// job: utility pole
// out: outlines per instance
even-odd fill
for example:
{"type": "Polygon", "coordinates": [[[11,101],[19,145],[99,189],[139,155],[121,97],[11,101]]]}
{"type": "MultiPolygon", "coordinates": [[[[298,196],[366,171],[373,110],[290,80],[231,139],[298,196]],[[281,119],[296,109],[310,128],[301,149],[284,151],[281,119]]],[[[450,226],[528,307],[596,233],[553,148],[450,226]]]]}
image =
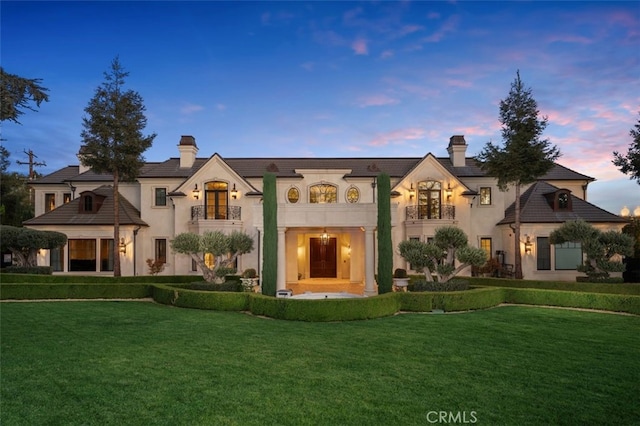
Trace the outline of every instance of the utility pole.
{"type": "Polygon", "coordinates": [[[17,164],[24,165],[29,165],[29,172],[28,179],[33,181],[36,177],[34,167],[46,166],[46,162],[38,162],[33,159],[38,158],[30,148],[29,151],[24,150],[23,152],[28,156],[29,160],[28,162],[16,161],[17,164]]]}

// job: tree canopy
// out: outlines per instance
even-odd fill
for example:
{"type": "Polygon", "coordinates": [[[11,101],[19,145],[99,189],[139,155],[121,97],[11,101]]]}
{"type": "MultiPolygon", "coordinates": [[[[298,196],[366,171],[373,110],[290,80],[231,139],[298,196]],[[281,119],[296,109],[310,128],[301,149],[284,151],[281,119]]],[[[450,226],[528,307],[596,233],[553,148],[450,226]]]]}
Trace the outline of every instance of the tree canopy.
{"type": "Polygon", "coordinates": [[[476,158],[480,163],[481,169],[491,176],[497,178],[497,183],[500,190],[505,191],[511,186],[515,188],[514,261],[516,278],[522,278],[521,252],[519,247],[520,233],[520,200],[521,186],[532,183],[549,171],[554,166],[554,162],[560,155],[559,149],[555,146],[551,145],[548,139],[543,139],[542,135],[548,123],[547,117],[539,118],[540,113],[535,99],[530,88],[525,88],[518,70],[516,78],[512,83],[508,96],[500,102],[499,119],[502,125],[501,133],[504,145],[500,146],[488,142],[476,158]]]}
{"type": "MultiPolygon", "coordinates": [[[[141,96],[133,90],[124,90],[125,78],[129,75],[121,66],[118,57],[112,61],[110,72],[104,72],[105,80],[97,89],[85,110],[86,115],[82,121],[83,129],[81,133],[83,144],[78,155],[82,164],[91,168],[94,172],[113,174],[114,220],[114,240],[119,242],[119,201],[118,190],[120,181],[132,181],[137,177],[144,161],[142,154],[152,145],[155,134],[144,135],[143,130],[146,126],[145,107],[141,96]]],[[[114,245],[114,276],[120,276],[120,256],[117,245],[114,245]]]]}
{"type": "Polygon", "coordinates": [[[0,242],[1,250],[4,252],[8,250],[14,255],[17,265],[26,267],[37,266],[37,254],[40,249],[52,249],[64,246],[67,241],[67,236],[63,233],[52,231],[42,231],[26,228],[3,225],[0,228],[1,237],[0,242]]]}
{"type": "Polygon", "coordinates": [[[233,267],[237,256],[253,251],[253,239],[245,233],[238,231],[234,231],[228,235],[220,231],[208,231],[201,235],[193,233],[182,233],[176,236],[170,243],[172,250],[177,253],[189,255],[201,269],[204,279],[209,282],[219,281],[224,275],[236,271],[233,267]],[[205,262],[205,254],[211,255],[212,259],[210,266],[205,262]]]}
{"type": "Polygon", "coordinates": [[[614,157],[613,164],[619,168],[622,173],[629,175],[632,180],[637,180],[637,182],[640,186],[640,117],[634,127],[630,131],[630,136],[632,137],[632,141],[629,147],[627,154],[623,155],[616,151],[613,152],[614,157]]]}
{"type": "Polygon", "coordinates": [[[588,223],[582,220],[566,221],[562,226],[551,233],[549,237],[550,244],[562,244],[566,242],[580,243],[586,258],[584,264],[577,267],[578,271],[586,273],[591,278],[599,278],[608,277],[610,272],[620,272],[624,270],[624,266],[620,259],[614,258],[621,256],[632,256],[634,249],[634,239],[629,235],[615,231],[600,231],[588,223]]]}
{"type": "Polygon", "coordinates": [[[16,172],[8,172],[10,152],[2,146],[0,146],[0,223],[6,225],[21,226],[23,221],[34,217],[34,210],[29,190],[26,184],[27,176],[16,172]]]}
{"type": "Polygon", "coordinates": [[[20,124],[18,118],[24,114],[24,110],[37,111],[31,104],[35,103],[36,107],[40,107],[40,103],[49,101],[48,89],[40,85],[42,79],[29,79],[5,72],[4,68],[0,67],[0,121],[8,120],[20,124]]]}
{"type": "Polygon", "coordinates": [[[438,282],[444,283],[448,281],[468,266],[481,266],[486,262],[487,256],[485,251],[479,248],[475,248],[468,245],[468,239],[465,233],[460,228],[453,226],[447,226],[436,229],[433,241],[427,243],[415,240],[406,240],[401,242],[398,247],[400,254],[415,270],[424,272],[426,281],[433,281],[433,275],[436,275],[438,282]],[[461,263],[455,267],[456,258],[461,263]]]}

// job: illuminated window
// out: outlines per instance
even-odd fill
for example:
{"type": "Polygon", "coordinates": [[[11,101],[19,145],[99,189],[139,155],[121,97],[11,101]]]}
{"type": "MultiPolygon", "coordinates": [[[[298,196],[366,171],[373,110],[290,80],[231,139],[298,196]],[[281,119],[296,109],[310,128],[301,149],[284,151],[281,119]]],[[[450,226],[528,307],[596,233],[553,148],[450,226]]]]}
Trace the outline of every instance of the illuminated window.
{"type": "Polygon", "coordinates": [[[114,267],[114,239],[100,239],[100,271],[113,271],[114,267]]]}
{"type": "Polygon", "coordinates": [[[69,255],[69,271],[96,271],[96,239],[68,239],[69,255]]]}
{"type": "Polygon", "coordinates": [[[490,238],[481,238],[480,241],[480,248],[486,252],[487,254],[488,259],[491,259],[492,255],[492,239],[490,238]]]}
{"type": "Polygon", "coordinates": [[[299,200],[300,194],[298,188],[294,187],[290,187],[287,193],[287,200],[291,203],[297,203],[299,200]]]}
{"type": "Polygon", "coordinates": [[[63,196],[63,203],[65,204],[70,202],[71,200],[71,193],[64,193],[63,196]]]}
{"type": "Polygon", "coordinates": [[[337,187],[333,185],[329,184],[318,184],[310,187],[309,192],[309,203],[337,203],[337,187]]]}
{"type": "Polygon", "coordinates": [[[419,218],[422,219],[440,219],[441,205],[441,190],[442,186],[440,181],[423,181],[418,183],[418,196],[419,218]]]}
{"type": "Polygon", "coordinates": [[[346,198],[349,203],[357,203],[359,200],[360,196],[358,188],[352,186],[348,189],[346,194],[346,198]]]}
{"type": "Polygon", "coordinates": [[[489,187],[481,187],[480,190],[480,205],[491,205],[491,188],[489,187]]]}
{"type": "Polygon", "coordinates": [[[206,215],[206,219],[227,219],[228,208],[228,185],[226,182],[218,181],[214,181],[205,183],[205,195],[206,215]]]}
{"type": "Polygon", "coordinates": [[[45,193],[45,212],[47,212],[51,211],[56,208],[55,207],[55,194],[51,193],[47,193],[46,195],[45,193]]]}

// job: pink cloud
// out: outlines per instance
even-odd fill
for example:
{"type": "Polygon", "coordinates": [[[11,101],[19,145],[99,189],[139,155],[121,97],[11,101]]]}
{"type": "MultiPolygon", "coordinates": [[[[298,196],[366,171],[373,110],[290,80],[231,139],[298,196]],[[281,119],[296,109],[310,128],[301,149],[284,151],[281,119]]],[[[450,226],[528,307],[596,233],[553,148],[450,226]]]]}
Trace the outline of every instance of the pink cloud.
{"type": "Polygon", "coordinates": [[[351,45],[351,47],[356,55],[368,55],[368,43],[366,39],[362,38],[357,38],[351,45]]]}
{"type": "Polygon", "coordinates": [[[392,98],[388,96],[383,94],[374,95],[362,97],[358,100],[356,104],[360,107],[364,108],[365,107],[379,106],[392,105],[398,104],[400,102],[398,99],[392,98]]]}
{"type": "Polygon", "coordinates": [[[558,42],[571,43],[586,44],[590,44],[594,41],[588,38],[583,36],[569,35],[556,35],[548,36],[547,41],[551,43],[558,42]]]}
{"type": "Polygon", "coordinates": [[[426,133],[424,129],[418,128],[407,128],[384,133],[378,135],[373,138],[368,144],[370,146],[384,146],[390,143],[402,143],[413,140],[417,140],[425,138],[426,133]]]}
{"type": "Polygon", "coordinates": [[[392,50],[384,50],[380,55],[380,59],[384,59],[383,60],[392,58],[394,55],[394,51],[392,50]]]}
{"type": "Polygon", "coordinates": [[[460,80],[450,79],[446,82],[448,86],[462,88],[468,88],[473,86],[472,82],[471,82],[467,80],[460,80]]]}
{"type": "Polygon", "coordinates": [[[425,38],[423,41],[432,43],[441,41],[446,35],[453,32],[457,30],[458,25],[459,21],[459,17],[454,15],[447,19],[437,31],[431,35],[425,38]]]}

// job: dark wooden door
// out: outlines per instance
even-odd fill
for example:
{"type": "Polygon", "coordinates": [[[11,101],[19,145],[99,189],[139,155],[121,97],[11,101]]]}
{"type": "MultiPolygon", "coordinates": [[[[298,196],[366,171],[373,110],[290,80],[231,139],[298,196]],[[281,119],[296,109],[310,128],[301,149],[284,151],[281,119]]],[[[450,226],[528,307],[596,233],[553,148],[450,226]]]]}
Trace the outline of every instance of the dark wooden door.
{"type": "Polygon", "coordinates": [[[337,238],[330,238],[325,245],[323,244],[321,238],[310,238],[310,278],[336,278],[337,274],[337,265],[336,254],[337,238]]]}

